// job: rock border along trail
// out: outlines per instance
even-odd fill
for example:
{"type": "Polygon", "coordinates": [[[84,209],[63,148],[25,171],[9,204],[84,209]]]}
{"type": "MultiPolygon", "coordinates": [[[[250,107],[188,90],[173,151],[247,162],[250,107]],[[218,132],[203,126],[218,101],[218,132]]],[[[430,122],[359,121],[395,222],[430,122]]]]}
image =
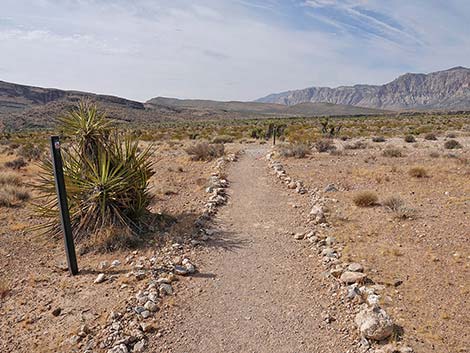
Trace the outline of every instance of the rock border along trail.
{"type": "Polygon", "coordinates": [[[198,266],[199,272],[186,282],[187,290],[181,291],[174,300],[174,307],[162,310],[159,314],[161,327],[165,328],[160,338],[151,341],[147,351],[154,352],[334,352],[359,352],[364,350],[354,337],[357,330],[341,301],[334,297],[338,285],[325,278],[320,260],[312,251],[293,239],[295,234],[305,231],[305,220],[308,215],[301,207],[291,207],[296,203],[305,203],[307,195],[295,194],[275,183],[275,179],[269,175],[265,160],[267,147],[252,146],[229,170],[229,202],[216,216],[205,248],[199,253],[198,266]]]}

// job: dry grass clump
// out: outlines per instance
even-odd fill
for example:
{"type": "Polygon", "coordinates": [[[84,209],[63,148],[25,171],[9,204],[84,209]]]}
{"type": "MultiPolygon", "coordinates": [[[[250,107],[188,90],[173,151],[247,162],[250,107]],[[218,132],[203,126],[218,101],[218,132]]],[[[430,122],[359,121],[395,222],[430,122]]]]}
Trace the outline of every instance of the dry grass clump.
{"type": "Polygon", "coordinates": [[[401,219],[408,219],[413,218],[415,214],[415,210],[406,206],[404,201],[398,196],[391,196],[382,201],[382,205],[386,208],[392,212],[394,212],[396,218],[401,219]]]}
{"type": "Polygon", "coordinates": [[[434,151],[432,152],[428,155],[432,158],[438,158],[440,156],[438,152],[434,151]]]}
{"type": "Polygon", "coordinates": [[[401,157],[403,156],[402,151],[396,148],[388,148],[384,150],[382,154],[385,157],[391,157],[396,158],[401,157]]]}
{"type": "Polygon", "coordinates": [[[385,139],[385,137],[381,136],[374,136],[376,137],[372,137],[372,141],[375,142],[383,142],[387,141],[385,139]]]}
{"type": "Polygon", "coordinates": [[[462,148],[462,145],[456,140],[451,139],[451,140],[446,141],[444,144],[444,148],[447,149],[458,149],[462,148]]]}
{"type": "Polygon", "coordinates": [[[219,157],[223,156],[225,152],[224,144],[210,144],[206,142],[200,142],[185,149],[186,153],[190,155],[192,160],[199,161],[209,161],[219,157]]]}
{"type": "Polygon", "coordinates": [[[425,178],[429,176],[425,168],[423,167],[414,167],[409,170],[409,175],[416,178],[425,178]]]}
{"type": "Polygon", "coordinates": [[[18,170],[26,166],[27,164],[25,160],[21,157],[20,157],[8,162],[7,162],[4,164],[6,168],[15,169],[13,170],[18,170]]]}
{"type": "Polygon", "coordinates": [[[329,139],[321,139],[315,142],[315,148],[316,148],[318,152],[326,152],[337,149],[336,148],[336,146],[334,144],[333,140],[329,139]]]}
{"type": "Polygon", "coordinates": [[[0,173],[0,207],[13,207],[17,206],[26,201],[30,199],[30,194],[28,190],[22,186],[22,182],[19,176],[13,173],[0,173]]]}
{"type": "Polygon", "coordinates": [[[311,151],[310,147],[306,144],[301,143],[298,143],[294,144],[287,144],[279,145],[278,149],[279,153],[282,157],[287,157],[304,158],[308,155],[309,155],[311,151]]]}
{"type": "Polygon", "coordinates": [[[212,143],[219,144],[227,143],[231,143],[234,141],[234,137],[229,135],[221,135],[217,136],[212,139],[212,143]]]}
{"type": "Polygon", "coordinates": [[[414,136],[412,135],[408,135],[404,137],[404,141],[408,143],[412,143],[416,142],[416,140],[414,136]]]}
{"type": "Polygon", "coordinates": [[[378,197],[377,196],[374,192],[370,191],[363,191],[358,193],[354,196],[353,201],[357,207],[370,207],[376,205],[378,201],[378,197]]]}
{"type": "Polygon", "coordinates": [[[425,135],[424,139],[427,140],[433,141],[437,140],[437,138],[435,134],[433,133],[429,133],[425,135]]]}
{"type": "Polygon", "coordinates": [[[17,153],[19,156],[31,161],[32,160],[40,160],[43,154],[43,152],[42,148],[38,146],[31,143],[25,143],[27,144],[21,146],[18,151],[17,153]]]}
{"type": "Polygon", "coordinates": [[[344,149],[349,150],[353,150],[366,149],[368,146],[365,142],[361,141],[357,141],[354,143],[350,144],[346,144],[344,145],[344,149]]]}

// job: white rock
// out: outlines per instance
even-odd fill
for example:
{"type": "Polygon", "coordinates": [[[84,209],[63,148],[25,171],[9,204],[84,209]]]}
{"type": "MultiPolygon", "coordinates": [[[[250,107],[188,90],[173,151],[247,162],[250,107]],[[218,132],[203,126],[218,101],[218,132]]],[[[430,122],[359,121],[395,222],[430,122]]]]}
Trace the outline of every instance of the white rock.
{"type": "Polygon", "coordinates": [[[394,327],[392,319],[388,315],[384,310],[376,306],[374,307],[366,308],[362,310],[357,314],[355,318],[355,322],[359,329],[362,336],[366,338],[375,340],[379,341],[389,337],[393,332],[394,327]]]}
{"type": "Polygon", "coordinates": [[[355,272],[363,272],[364,269],[362,265],[358,263],[352,263],[347,267],[348,271],[355,272]]]}
{"type": "Polygon", "coordinates": [[[161,295],[172,295],[173,293],[173,289],[171,285],[169,284],[163,283],[161,284],[160,285],[159,290],[161,295]]]}
{"type": "Polygon", "coordinates": [[[95,284],[101,283],[105,281],[106,279],[106,277],[104,273],[100,273],[96,278],[94,281],[95,284]]]}
{"type": "Polygon", "coordinates": [[[145,309],[151,312],[156,312],[158,310],[158,306],[152,301],[151,302],[150,300],[146,302],[144,306],[145,309]]]}
{"type": "Polygon", "coordinates": [[[304,234],[302,233],[297,233],[294,235],[294,239],[296,240],[300,240],[304,239],[304,234]]]}
{"type": "Polygon", "coordinates": [[[358,272],[344,271],[340,278],[340,280],[343,282],[347,284],[360,283],[364,282],[366,275],[362,273],[358,272]]]}
{"type": "Polygon", "coordinates": [[[108,268],[109,266],[109,262],[107,261],[101,261],[98,267],[100,270],[104,270],[108,268]]]}
{"type": "Polygon", "coordinates": [[[121,344],[116,346],[111,349],[108,350],[107,353],[129,353],[129,352],[126,345],[125,344],[121,344]]]}
{"type": "Polygon", "coordinates": [[[144,351],[145,349],[146,343],[147,342],[143,339],[135,343],[135,344],[132,350],[132,352],[139,353],[144,351]]]}
{"type": "Polygon", "coordinates": [[[121,265],[121,262],[118,260],[113,260],[111,264],[112,267],[117,267],[121,265]]]}

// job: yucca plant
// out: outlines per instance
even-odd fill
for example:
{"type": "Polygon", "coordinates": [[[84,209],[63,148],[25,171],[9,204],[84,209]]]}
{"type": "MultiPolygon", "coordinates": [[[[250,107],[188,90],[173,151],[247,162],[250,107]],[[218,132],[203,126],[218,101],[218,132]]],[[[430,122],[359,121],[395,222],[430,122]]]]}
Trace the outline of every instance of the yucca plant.
{"type": "MultiPolygon", "coordinates": [[[[153,174],[150,147],[140,151],[138,145],[138,140],[133,136],[112,131],[110,122],[103,113],[99,112],[95,105],[82,101],[76,109],[63,118],[59,119],[61,130],[70,141],[62,151],[65,181],[71,221],[74,238],[78,241],[89,237],[109,228],[118,229],[135,234],[144,230],[149,213],[148,209],[152,196],[149,192],[149,179],[153,174]]],[[[38,208],[38,214],[47,220],[41,227],[55,235],[60,234],[60,228],[56,194],[51,159],[43,162],[37,185],[42,201],[38,208]]]]}

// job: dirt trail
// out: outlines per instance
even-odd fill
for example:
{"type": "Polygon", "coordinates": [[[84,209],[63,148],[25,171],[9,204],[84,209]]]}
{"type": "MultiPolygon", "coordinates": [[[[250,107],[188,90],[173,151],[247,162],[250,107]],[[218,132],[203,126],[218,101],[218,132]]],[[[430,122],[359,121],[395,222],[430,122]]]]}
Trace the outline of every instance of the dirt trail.
{"type": "Polygon", "coordinates": [[[325,323],[325,312],[341,315],[330,305],[335,302],[328,293],[327,282],[322,276],[322,268],[312,251],[294,240],[291,233],[305,229],[302,225],[305,218],[300,208],[293,208],[290,204],[308,197],[295,195],[274,182],[274,178],[268,174],[264,158],[267,148],[252,147],[229,171],[230,189],[230,203],[222,208],[216,220],[216,233],[209,244],[211,248],[201,254],[198,264],[201,272],[198,277],[188,280],[187,289],[175,299],[175,307],[161,313],[162,327],[170,327],[163,336],[151,343],[150,352],[331,352],[339,353],[354,352],[353,345],[340,319],[329,324],[325,323]]]}

